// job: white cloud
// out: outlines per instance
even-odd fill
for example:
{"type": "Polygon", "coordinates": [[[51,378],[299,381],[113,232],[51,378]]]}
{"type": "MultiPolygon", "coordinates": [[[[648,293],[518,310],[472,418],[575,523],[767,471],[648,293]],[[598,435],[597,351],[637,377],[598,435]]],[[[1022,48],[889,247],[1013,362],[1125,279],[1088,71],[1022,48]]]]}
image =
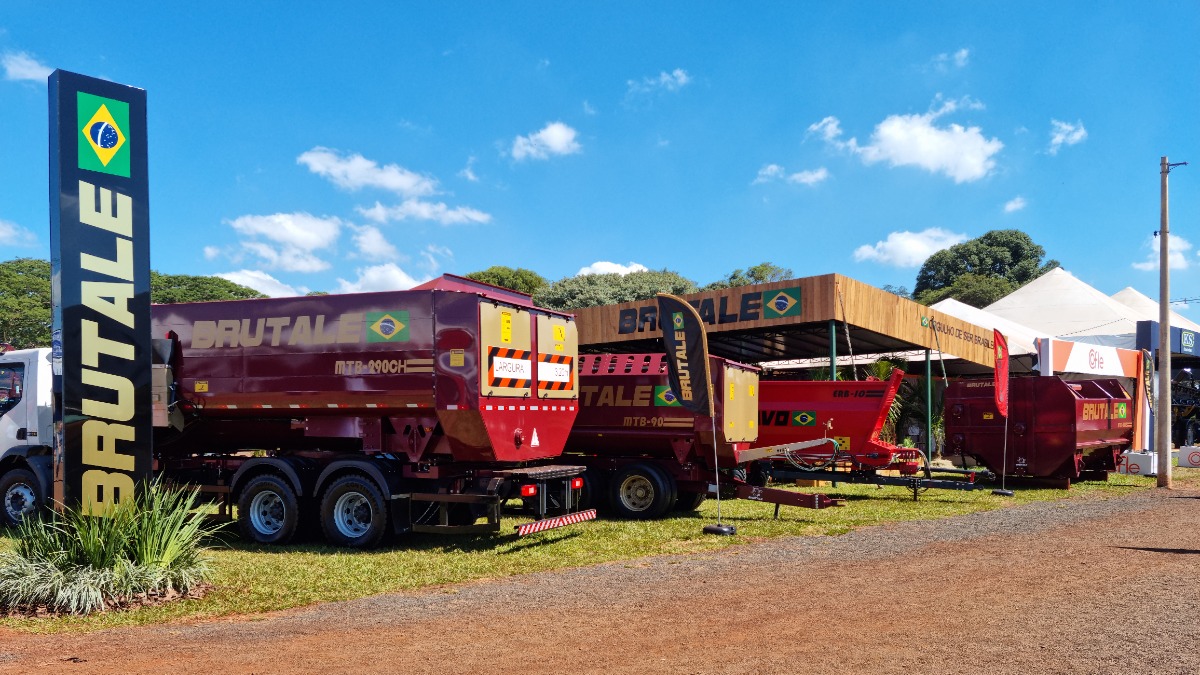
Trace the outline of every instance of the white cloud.
{"type": "MultiPolygon", "coordinates": [[[[1193,248],[1192,244],[1185,239],[1175,234],[1169,234],[1168,253],[1168,265],[1171,270],[1184,270],[1190,268],[1190,261],[1186,253],[1193,248]]],[[[1157,236],[1152,236],[1144,243],[1143,248],[1150,250],[1145,261],[1131,264],[1133,268],[1144,271],[1155,271],[1160,269],[1160,253],[1161,245],[1157,236]]]]}
{"type": "Polygon", "coordinates": [[[590,116],[594,116],[598,114],[598,110],[588,101],[584,100],[582,105],[584,114],[590,116]]]}
{"type": "Polygon", "coordinates": [[[275,246],[263,242],[251,241],[244,241],[240,243],[244,250],[257,256],[267,268],[298,272],[315,272],[324,270],[330,267],[329,263],[310,252],[302,250],[292,246],[275,246]]]}
{"type": "Polygon", "coordinates": [[[338,239],[343,223],[337,217],[319,217],[305,213],[277,214],[263,216],[251,215],[239,217],[227,223],[244,238],[240,243],[243,249],[259,257],[267,267],[300,272],[312,272],[326,269],[330,266],[314,252],[332,247],[338,239]]]}
{"type": "Polygon", "coordinates": [[[27,247],[36,245],[38,242],[37,236],[30,230],[15,223],[6,220],[0,219],[0,245],[20,247],[27,247]]]}
{"type": "Polygon", "coordinates": [[[903,231],[890,233],[885,241],[880,241],[873,245],[862,245],[854,251],[854,259],[858,262],[871,261],[898,267],[918,267],[931,255],[936,252],[967,240],[967,235],[954,233],[938,228],[929,228],[920,232],[903,231]]]}
{"type": "Polygon", "coordinates": [[[473,171],[473,166],[476,161],[476,157],[470,156],[465,167],[459,171],[457,175],[471,182],[478,182],[479,178],[473,171]]]}
{"type": "Polygon", "coordinates": [[[214,260],[219,257],[221,253],[221,248],[214,246],[205,246],[203,249],[203,255],[206,260],[214,260]]]}
{"type": "Polygon", "coordinates": [[[968,65],[970,52],[968,48],[963,48],[951,54],[949,53],[940,53],[933,58],[933,67],[940,72],[945,72],[952,66],[956,68],[963,68],[968,65]]]}
{"type": "Polygon", "coordinates": [[[595,274],[610,274],[614,273],[624,275],[634,272],[644,271],[648,271],[648,268],[636,262],[631,262],[627,265],[623,265],[616,263],[605,261],[599,261],[580,269],[576,276],[595,274]]]}
{"type": "Polygon", "coordinates": [[[1027,205],[1027,200],[1020,195],[1005,203],[1004,208],[1004,213],[1012,213],[1024,209],[1027,205]]]}
{"type": "Polygon", "coordinates": [[[825,167],[821,167],[815,170],[807,170],[792,174],[786,177],[787,182],[812,186],[824,181],[829,177],[829,173],[825,167]]]}
{"type": "Polygon", "coordinates": [[[453,259],[453,252],[448,248],[430,244],[421,253],[422,267],[432,274],[438,270],[441,266],[440,259],[453,259]]]}
{"type": "Polygon", "coordinates": [[[1051,138],[1047,153],[1055,156],[1063,145],[1071,146],[1079,143],[1087,138],[1087,132],[1081,120],[1073,124],[1051,119],[1051,138]]]}
{"type": "Polygon", "coordinates": [[[241,235],[253,237],[261,237],[306,251],[316,250],[330,246],[337,240],[343,222],[335,217],[319,217],[302,212],[288,214],[280,213],[263,216],[249,215],[239,217],[227,223],[241,235]]]}
{"type": "Polygon", "coordinates": [[[336,185],[348,190],[355,191],[365,187],[385,189],[406,197],[427,196],[436,193],[437,181],[394,164],[382,166],[358,154],[343,156],[336,150],[317,146],[297,157],[297,163],[304,165],[311,171],[328,179],[336,185]]]}
{"type": "Polygon", "coordinates": [[[353,239],[359,255],[368,260],[377,261],[399,259],[399,251],[387,240],[379,229],[373,226],[350,226],[355,233],[353,239]]]}
{"type": "Polygon", "coordinates": [[[893,115],[887,117],[875,127],[869,145],[860,145],[855,137],[845,141],[840,140],[842,132],[838,118],[830,116],[808,127],[809,133],[818,134],[829,144],[858,155],[866,165],[886,161],[891,166],[914,166],[952,178],[956,183],[971,182],[986,177],[995,167],[994,157],[1004,146],[997,138],[985,138],[979,127],[964,127],[955,123],[940,127],[935,124],[939,118],[962,109],[981,109],[982,105],[968,98],[955,101],[944,101],[940,108],[923,114],[893,115]]]}
{"type": "Polygon", "coordinates": [[[686,70],[677,68],[669,73],[663,71],[656,77],[645,77],[641,81],[627,80],[628,94],[646,94],[658,91],[677,92],[692,81],[686,70]]]}
{"type": "Polygon", "coordinates": [[[406,290],[423,282],[411,276],[393,263],[386,263],[381,265],[357,269],[358,278],[354,281],[348,281],[341,278],[337,279],[337,293],[351,293],[396,290],[406,290]]]}
{"type": "Polygon", "coordinates": [[[487,223],[491,221],[491,215],[469,207],[460,207],[450,208],[444,203],[435,203],[410,198],[397,206],[385,206],[378,202],[372,207],[359,207],[355,210],[361,215],[376,222],[383,223],[410,219],[435,221],[443,225],[471,223],[487,223]]]}
{"type": "Polygon", "coordinates": [[[33,81],[45,84],[53,69],[41,63],[26,52],[6,52],[0,58],[0,64],[4,68],[6,80],[15,81],[33,81]]]}
{"type": "Polygon", "coordinates": [[[768,164],[761,168],[752,184],[760,184],[780,180],[790,183],[811,186],[815,185],[827,179],[830,174],[824,166],[814,170],[802,171],[788,175],[782,166],[775,164],[768,164]]]}
{"type": "Polygon", "coordinates": [[[290,297],[302,294],[301,290],[284,283],[264,272],[257,270],[243,270],[213,275],[250,288],[271,297],[290,297]]]}
{"type": "Polygon", "coordinates": [[[575,154],[581,152],[581,145],[576,141],[577,131],[562,122],[553,122],[547,124],[543,129],[527,136],[519,136],[514,139],[511,150],[511,155],[515,160],[520,161],[527,159],[547,159],[552,155],[564,155],[575,154]]]}

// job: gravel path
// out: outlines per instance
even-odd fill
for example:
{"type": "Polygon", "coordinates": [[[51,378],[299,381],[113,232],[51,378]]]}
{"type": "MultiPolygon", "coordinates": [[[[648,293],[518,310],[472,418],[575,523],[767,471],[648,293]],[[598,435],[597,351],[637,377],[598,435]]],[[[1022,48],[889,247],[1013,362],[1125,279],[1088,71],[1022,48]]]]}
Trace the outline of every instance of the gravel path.
{"type": "Polygon", "coordinates": [[[842,536],[780,539],[710,554],[670,556],[314,606],[260,617],[106,631],[89,635],[33,636],[0,630],[0,672],[228,672],[566,672],[771,673],[785,672],[1200,673],[1200,493],[1177,492],[1030,504],[954,518],[866,528],[842,536]]]}

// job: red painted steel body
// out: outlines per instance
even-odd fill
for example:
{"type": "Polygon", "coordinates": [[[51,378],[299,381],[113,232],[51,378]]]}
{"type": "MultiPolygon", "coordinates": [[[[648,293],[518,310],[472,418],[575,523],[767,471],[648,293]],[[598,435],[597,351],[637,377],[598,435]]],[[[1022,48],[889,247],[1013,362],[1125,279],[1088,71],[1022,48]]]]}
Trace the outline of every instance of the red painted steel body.
{"type": "MultiPolygon", "coordinates": [[[[641,457],[671,460],[680,465],[697,465],[712,470],[714,461],[712,417],[695,414],[673,402],[675,397],[670,392],[665,354],[604,354],[580,356],[580,411],[568,438],[567,452],[602,457],[641,457]]],[[[727,423],[738,424],[726,415],[727,397],[723,395],[728,386],[727,371],[732,368],[756,373],[757,369],[710,355],[709,364],[713,382],[715,415],[718,434],[716,453],[722,468],[734,468],[741,462],[739,455],[750,447],[749,441],[727,441],[724,430],[727,423]]]]}
{"type": "Polygon", "coordinates": [[[1008,475],[1065,479],[1078,479],[1083,471],[1114,471],[1120,453],[1132,445],[1133,428],[1132,399],[1117,380],[1066,381],[1056,376],[1016,378],[1010,381],[1010,412],[1007,422],[1007,451],[1005,447],[1006,420],[996,410],[993,381],[989,380],[955,382],[950,385],[945,396],[946,453],[973,456],[998,474],[1003,469],[1008,475]]]}
{"type": "MultiPolygon", "coordinates": [[[[838,440],[838,458],[851,462],[851,469],[897,469],[904,473],[915,473],[917,469],[917,451],[898,447],[880,440],[879,436],[903,378],[903,372],[897,368],[887,381],[816,381],[764,380],[760,382],[759,410],[759,436],[753,447],[765,447],[828,438],[838,440]]],[[[834,447],[831,442],[795,453],[815,463],[833,459],[834,447]]]]}
{"type": "Polygon", "coordinates": [[[155,337],[174,336],[177,350],[172,363],[181,404],[205,423],[172,447],[186,452],[254,447],[274,448],[291,442],[326,449],[347,447],[369,453],[391,453],[406,456],[409,461],[526,462],[559,456],[577,412],[575,400],[545,397],[537,382],[542,369],[533,366],[527,395],[487,395],[488,365],[481,308],[500,307],[517,326],[498,327],[493,333],[511,338],[512,331],[531,333],[529,351],[554,353],[552,344],[538,345],[538,328],[521,328],[520,321],[537,322],[542,316],[569,321],[569,316],[520,304],[521,295],[503,296],[501,305],[479,293],[448,290],[407,291],[153,306],[152,323],[155,337]]]}

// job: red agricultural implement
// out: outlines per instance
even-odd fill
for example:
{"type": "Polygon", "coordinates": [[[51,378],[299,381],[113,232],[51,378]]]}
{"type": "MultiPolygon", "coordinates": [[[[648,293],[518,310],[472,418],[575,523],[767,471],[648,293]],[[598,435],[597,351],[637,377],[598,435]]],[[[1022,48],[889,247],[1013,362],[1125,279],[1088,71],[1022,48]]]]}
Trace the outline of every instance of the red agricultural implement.
{"type": "Polygon", "coordinates": [[[958,489],[978,489],[977,472],[937,469],[938,473],[963,474],[966,480],[934,478],[922,452],[915,448],[905,448],[880,440],[880,435],[903,379],[903,371],[896,369],[887,381],[840,381],[762,380],[759,404],[760,431],[753,448],[768,448],[801,444],[801,449],[783,451],[769,463],[769,471],[777,480],[794,479],[904,486],[913,490],[914,498],[925,488],[958,489]]]}
{"type": "Polygon", "coordinates": [[[1069,481],[1090,478],[1105,479],[1109,471],[1115,470],[1121,453],[1132,446],[1133,430],[1132,399],[1117,379],[1070,381],[1055,376],[1017,378],[1010,381],[1009,415],[1007,421],[996,409],[992,380],[954,382],[947,390],[945,411],[947,452],[972,457],[995,472],[1015,477],[1045,478],[1069,481]]]}

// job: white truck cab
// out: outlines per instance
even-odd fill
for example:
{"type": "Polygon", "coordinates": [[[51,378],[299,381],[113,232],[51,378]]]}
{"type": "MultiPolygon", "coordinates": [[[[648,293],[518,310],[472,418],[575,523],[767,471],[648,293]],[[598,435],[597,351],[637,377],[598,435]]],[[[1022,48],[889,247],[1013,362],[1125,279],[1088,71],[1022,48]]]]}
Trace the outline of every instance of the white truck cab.
{"type": "Polygon", "coordinates": [[[0,524],[15,525],[23,517],[40,509],[52,491],[53,453],[53,413],[51,363],[51,349],[42,348],[0,352],[0,501],[0,524]]]}

